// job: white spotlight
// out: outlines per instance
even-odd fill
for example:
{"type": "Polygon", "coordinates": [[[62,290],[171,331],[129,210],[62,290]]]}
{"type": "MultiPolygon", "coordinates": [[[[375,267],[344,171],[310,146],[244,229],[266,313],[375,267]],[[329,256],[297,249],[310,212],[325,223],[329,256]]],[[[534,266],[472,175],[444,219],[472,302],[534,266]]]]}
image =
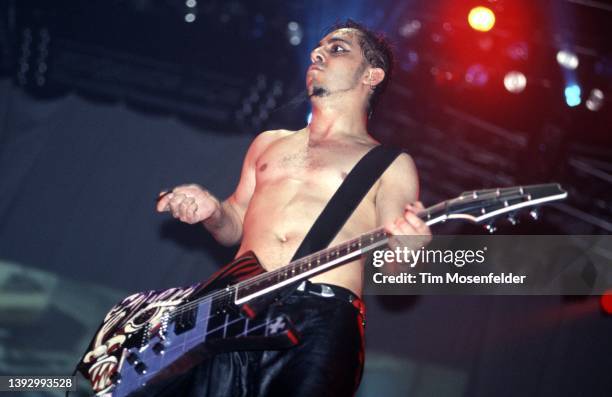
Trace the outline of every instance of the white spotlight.
{"type": "Polygon", "coordinates": [[[190,12],[191,13],[187,13],[184,18],[185,20],[185,22],[190,23],[194,22],[196,18],[195,14],[190,12]]]}
{"type": "Polygon", "coordinates": [[[566,50],[561,50],[557,52],[556,58],[558,63],[563,67],[570,70],[575,70],[579,64],[579,60],[576,54],[570,51],[566,50]]]}
{"type": "Polygon", "coordinates": [[[587,99],[585,104],[588,109],[592,111],[598,111],[603,105],[604,96],[603,92],[599,89],[595,88],[595,89],[591,90],[590,94],[588,99],[587,99]]]}
{"type": "Polygon", "coordinates": [[[287,36],[289,41],[291,45],[296,46],[297,46],[302,42],[303,34],[302,28],[300,26],[297,22],[293,21],[292,21],[288,23],[287,28],[287,36]]]}
{"type": "Polygon", "coordinates": [[[504,80],[504,86],[509,92],[514,93],[520,93],[525,89],[527,81],[526,76],[522,73],[518,71],[510,71],[505,75],[504,80]]]}

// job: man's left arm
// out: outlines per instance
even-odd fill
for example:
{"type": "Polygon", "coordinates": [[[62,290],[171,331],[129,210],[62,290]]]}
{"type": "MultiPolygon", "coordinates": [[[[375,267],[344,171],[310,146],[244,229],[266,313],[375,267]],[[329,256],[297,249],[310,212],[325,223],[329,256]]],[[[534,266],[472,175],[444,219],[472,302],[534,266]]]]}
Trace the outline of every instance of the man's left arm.
{"type": "MultiPolygon", "coordinates": [[[[419,183],[416,169],[413,159],[407,154],[402,152],[382,175],[376,195],[376,204],[377,226],[384,226],[385,230],[393,235],[400,236],[419,236],[404,239],[405,245],[412,249],[417,249],[429,243],[431,239],[431,231],[424,221],[417,216],[416,212],[423,209],[423,205],[418,201],[419,183]]],[[[385,273],[393,273],[397,264],[388,264],[385,273]]],[[[399,243],[392,238],[390,245],[392,249],[399,243]]]]}

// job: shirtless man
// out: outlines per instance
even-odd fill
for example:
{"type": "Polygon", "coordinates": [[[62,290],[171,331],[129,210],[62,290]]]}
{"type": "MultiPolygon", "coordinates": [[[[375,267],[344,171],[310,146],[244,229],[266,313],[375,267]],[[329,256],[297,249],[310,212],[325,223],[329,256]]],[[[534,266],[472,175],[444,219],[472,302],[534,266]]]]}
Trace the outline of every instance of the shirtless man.
{"type": "MultiPolygon", "coordinates": [[[[378,144],[368,133],[366,128],[371,98],[385,81],[390,70],[391,56],[385,43],[362,26],[350,21],[324,37],[311,54],[311,63],[306,75],[306,85],[313,109],[311,123],[299,131],[278,130],[265,132],[256,137],[247,152],[238,186],[230,197],[222,202],[199,185],[179,185],[158,202],[157,211],[170,211],[175,218],[190,224],[202,223],[220,244],[230,246],[241,242],[237,257],[248,251],[254,251],[265,269],[272,270],[288,263],[313,223],[348,173],[361,157],[378,144]]],[[[409,155],[401,153],[373,186],[335,238],[331,245],[343,242],[382,225],[393,235],[416,235],[414,244],[419,246],[428,242],[431,234],[427,225],[413,213],[423,207],[418,201],[418,180],[414,164],[409,155]]],[[[345,288],[360,298],[363,284],[363,258],[314,277],[309,281],[345,288]]],[[[354,382],[342,389],[329,384],[337,381],[317,379],[303,389],[282,389],[285,395],[351,395],[356,389],[354,382]]],[[[280,395],[279,389],[259,388],[253,395],[280,395]]],[[[360,377],[349,373],[348,379],[360,377]]],[[[281,375],[287,381],[287,373],[281,375]]]]}

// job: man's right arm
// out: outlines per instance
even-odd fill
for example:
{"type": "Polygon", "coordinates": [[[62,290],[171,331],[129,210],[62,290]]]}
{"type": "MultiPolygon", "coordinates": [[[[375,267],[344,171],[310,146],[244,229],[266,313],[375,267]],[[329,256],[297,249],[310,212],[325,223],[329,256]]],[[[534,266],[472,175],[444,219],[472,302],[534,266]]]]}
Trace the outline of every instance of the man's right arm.
{"type": "Polygon", "coordinates": [[[161,192],[157,207],[158,212],[170,211],[174,217],[184,222],[192,224],[202,222],[203,224],[220,244],[228,246],[234,245],[241,240],[243,229],[243,220],[251,198],[255,190],[256,180],[256,163],[258,158],[273,141],[281,135],[275,131],[268,131],[258,135],[250,146],[244,160],[239,182],[236,189],[232,195],[222,202],[202,187],[193,184],[177,186],[170,192],[161,192]]]}

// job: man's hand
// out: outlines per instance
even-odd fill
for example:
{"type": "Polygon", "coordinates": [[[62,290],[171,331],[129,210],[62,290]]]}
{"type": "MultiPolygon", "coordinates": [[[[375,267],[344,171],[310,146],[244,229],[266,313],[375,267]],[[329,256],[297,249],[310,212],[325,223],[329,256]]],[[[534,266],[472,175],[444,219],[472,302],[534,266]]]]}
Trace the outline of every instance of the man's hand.
{"type": "Polygon", "coordinates": [[[389,248],[394,249],[397,247],[405,247],[416,250],[427,245],[431,240],[431,232],[428,225],[415,214],[424,209],[422,202],[418,201],[413,204],[406,204],[404,215],[385,225],[385,230],[389,233],[397,237],[391,238],[389,242],[389,248]]]}
{"type": "Polygon", "coordinates": [[[170,191],[164,191],[160,192],[157,204],[157,211],[162,212],[167,211],[171,212],[172,216],[188,224],[193,224],[209,220],[213,220],[219,217],[221,212],[221,203],[205,189],[198,185],[193,184],[177,186],[170,191]]]}

